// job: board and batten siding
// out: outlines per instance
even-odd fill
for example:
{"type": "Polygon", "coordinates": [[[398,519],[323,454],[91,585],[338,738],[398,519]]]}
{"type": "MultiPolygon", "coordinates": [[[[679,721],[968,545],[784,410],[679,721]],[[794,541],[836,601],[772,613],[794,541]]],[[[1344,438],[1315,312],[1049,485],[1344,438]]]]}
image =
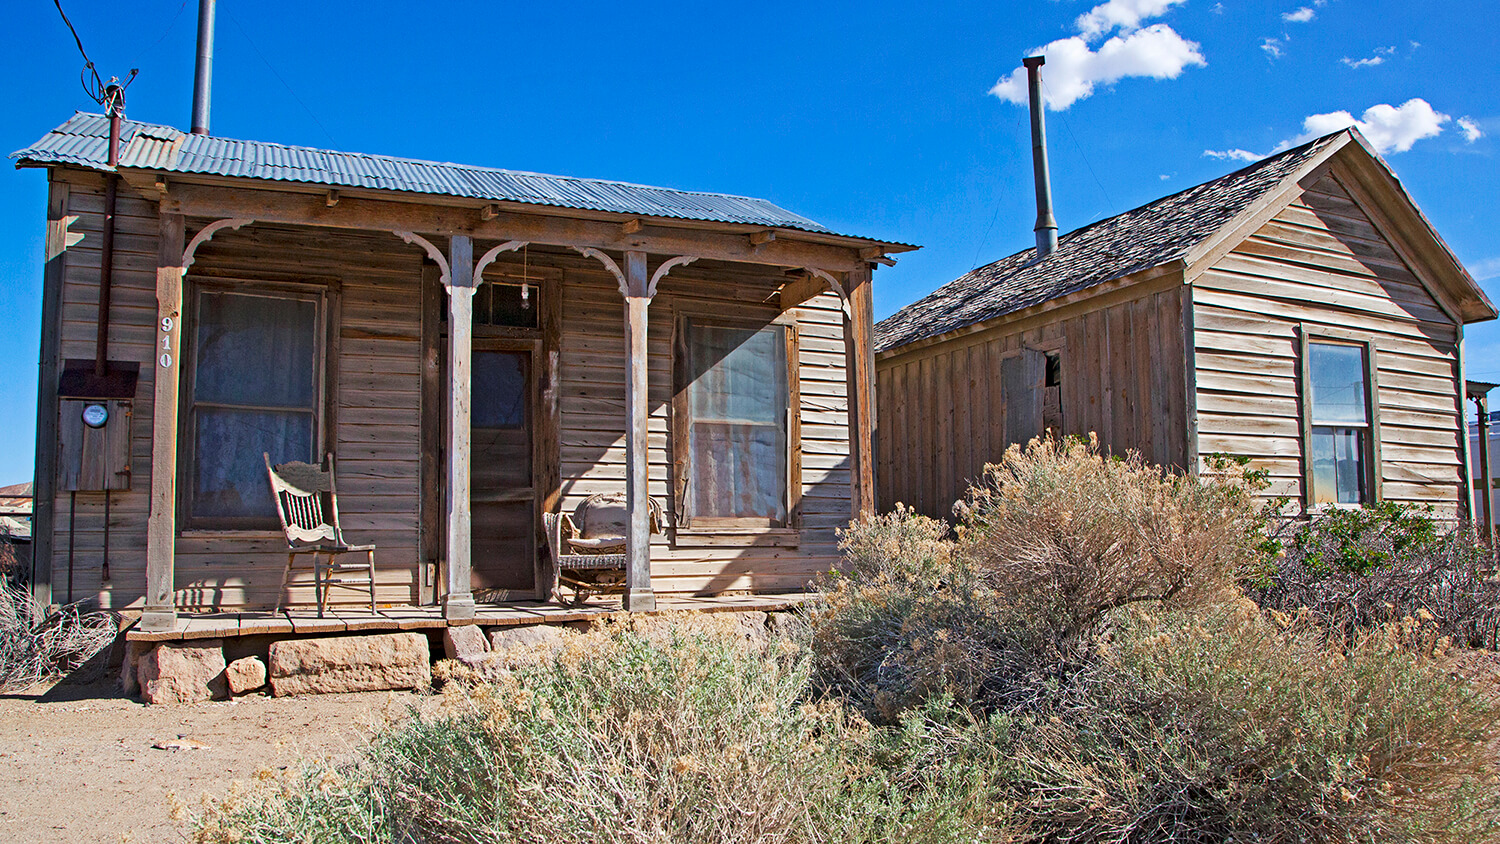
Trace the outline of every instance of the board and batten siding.
{"type": "MultiPolygon", "coordinates": [[[[668,513],[666,532],[650,536],[652,587],[662,594],[706,594],[743,590],[762,592],[798,590],[839,561],[835,530],[850,519],[848,430],[842,316],[837,297],[824,293],[793,309],[798,335],[801,444],[801,497],[795,537],[759,531],[675,532],[668,513]]],[[[561,344],[561,511],[570,513],[590,494],[622,491],[625,483],[625,363],[623,353],[623,305],[617,282],[595,264],[568,261],[562,285],[564,303],[561,344]]],[[[712,313],[768,323],[778,316],[774,293],[785,277],[773,269],[716,264],[709,270],[698,264],[677,268],[663,278],[648,311],[648,492],[670,511],[672,371],[675,324],[679,313],[712,313]]]]}
{"type": "Polygon", "coordinates": [[[1395,502],[1433,504],[1451,517],[1463,489],[1462,413],[1457,354],[1458,328],[1340,181],[1337,170],[1311,178],[1301,196],[1194,280],[1191,289],[1195,333],[1196,393],[1200,454],[1223,453],[1246,456],[1271,475],[1269,494],[1301,499],[1303,493],[1297,349],[1299,325],[1315,338],[1320,330],[1374,342],[1380,431],[1382,497],[1395,502]]]}
{"type": "Polygon", "coordinates": [[[1026,349],[1058,354],[1063,432],[1072,435],[1097,434],[1102,449],[1119,455],[1134,450],[1154,462],[1182,466],[1187,462],[1186,403],[1182,286],[1179,274],[1169,273],[1033,315],[996,320],[988,327],[929,346],[884,352],[877,361],[877,484],[880,508],[888,511],[899,502],[931,517],[951,518],[953,505],[983,473],[984,464],[998,461],[1009,444],[1026,439],[1008,430],[1004,361],[1026,349]]]}

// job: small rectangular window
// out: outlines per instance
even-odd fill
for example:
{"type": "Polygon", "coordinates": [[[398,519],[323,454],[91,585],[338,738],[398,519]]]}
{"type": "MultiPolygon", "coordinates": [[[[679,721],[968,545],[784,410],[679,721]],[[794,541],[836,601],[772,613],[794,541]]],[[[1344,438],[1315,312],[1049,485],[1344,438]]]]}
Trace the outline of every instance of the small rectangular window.
{"type": "Polygon", "coordinates": [[[680,392],[674,429],[678,467],[677,491],[681,513],[690,524],[734,523],[779,526],[788,524],[789,410],[788,326],[776,324],[756,328],[700,318],[683,318],[676,362],[680,392]]]}
{"type": "Polygon", "coordinates": [[[317,461],[322,388],[320,342],[322,330],[322,300],[318,294],[292,295],[199,289],[192,314],[190,376],[185,387],[186,434],[192,450],[184,468],[186,524],[191,527],[247,528],[276,526],[276,516],[265,473],[263,454],[269,453],[272,462],[317,461]]]}
{"type": "Polygon", "coordinates": [[[1371,399],[1368,380],[1367,348],[1363,345],[1311,342],[1306,345],[1310,424],[1309,450],[1311,489],[1309,499],[1312,504],[1359,504],[1372,500],[1369,480],[1371,471],[1371,399]]]}

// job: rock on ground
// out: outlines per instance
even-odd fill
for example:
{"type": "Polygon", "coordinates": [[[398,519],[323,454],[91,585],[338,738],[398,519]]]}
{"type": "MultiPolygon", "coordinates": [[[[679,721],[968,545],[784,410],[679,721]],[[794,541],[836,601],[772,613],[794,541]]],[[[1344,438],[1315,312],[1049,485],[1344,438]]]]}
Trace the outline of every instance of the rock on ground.
{"type": "Polygon", "coordinates": [[[476,625],[448,626],[444,631],[444,647],[445,657],[471,665],[483,660],[490,649],[490,644],[485,638],[482,630],[476,625]]]}
{"type": "Polygon", "coordinates": [[[279,697],[291,695],[424,688],[431,683],[430,653],[427,638],[419,633],[399,633],[281,641],[271,644],[269,671],[273,694],[279,697]]]}
{"type": "Polygon", "coordinates": [[[267,666],[256,656],[248,656],[231,662],[226,668],[225,673],[230,693],[236,695],[257,691],[265,686],[267,681],[267,666]]]}
{"type": "Polygon", "coordinates": [[[221,639],[165,642],[146,652],[139,658],[137,679],[144,700],[150,703],[190,703],[228,697],[228,689],[224,674],[226,668],[221,639]]]}
{"type": "Polygon", "coordinates": [[[153,647],[154,643],[134,641],[127,641],[122,661],[121,668],[120,684],[126,696],[131,697],[135,696],[139,689],[138,674],[140,658],[153,647]]]}

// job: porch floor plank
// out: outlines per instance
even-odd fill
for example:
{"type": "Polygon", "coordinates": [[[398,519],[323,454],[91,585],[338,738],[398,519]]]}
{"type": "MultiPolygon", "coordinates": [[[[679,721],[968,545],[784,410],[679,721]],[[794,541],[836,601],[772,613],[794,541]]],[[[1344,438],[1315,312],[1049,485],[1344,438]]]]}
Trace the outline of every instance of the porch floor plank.
{"type": "MultiPolygon", "coordinates": [[[[383,607],[373,614],[352,606],[331,607],[322,620],[317,618],[315,609],[299,607],[276,613],[269,611],[248,611],[229,613],[183,614],[172,631],[142,631],[134,624],[125,635],[130,642],[155,642],[260,635],[310,636],[364,631],[441,629],[448,626],[469,625],[496,627],[542,624],[561,624],[625,614],[616,597],[604,597],[579,608],[535,601],[479,606],[473,619],[444,619],[440,606],[407,606],[383,607]]],[[[803,592],[767,595],[691,596],[659,596],[656,614],[678,611],[698,612],[773,611],[791,608],[811,597],[803,592]]]]}

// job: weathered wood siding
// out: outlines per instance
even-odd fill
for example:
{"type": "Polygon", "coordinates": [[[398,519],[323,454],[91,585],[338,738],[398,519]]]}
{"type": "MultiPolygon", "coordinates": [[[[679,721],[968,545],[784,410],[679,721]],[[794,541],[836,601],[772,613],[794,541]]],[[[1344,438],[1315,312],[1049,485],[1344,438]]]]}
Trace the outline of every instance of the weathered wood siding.
{"type": "Polygon", "coordinates": [[[1082,435],[1097,433],[1102,447],[1117,454],[1135,450],[1156,462],[1183,466],[1187,459],[1185,362],[1181,282],[1176,275],[1138,283],[1034,316],[999,321],[984,330],[923,348],[883,353],[877,363],[877,486],[882,510],[900,502],[933,517],[950,517],[952,505],[983,472],[984,463],[997,461],[1013,438],[1007,432],[1001,361],[1025,348],[1058,353],[1061,372],[1061,397],[1064,433],[1082,435]]]}
{"type": "MultiPolygon", "coordinates": [[[[714,593],[735,590],[776,591],[802,588],[812,576],[838,561],[835,530],[850,520],[849,463],[842,316],[836,296],[823,294],[795,309],[799,341],[802,489],[799,528],[795,536],[734,532],[678,534],[672,530],[651,537],[652,586],[661,593],[714,593]]],[[[563,284],[561,411],[561,456],[562,512],[571,512],[587,495],[623,490],[625,476],[624,307],[616,281],[591,261],[568,262],[563,284]]],[[[785,276],[766,268],[718,264],[708,267],[696,264],[674,270],[663,279],[648,312],[649,493],[667,508],[670,498],[670,439],[674,326],[680,310],[771,321],[779,314],[772,295],[785,276]]]]}
{"type": "MultiPolygon", "coordinates": [[[[205,278],[318,285],[337,291],[330,317],[336,327],[330,417],[335,425],[328,445],[338,457],[339,502],[345,530],[353,541],[377,543],[378,601],[391,604],[431,602],[431,588],[419,560],[422,490],[421,468],[422,252],[387,233],[254,224],[237,231],[223,230],[200,248],[186,278],[189,296],[195,280],[205,278]]],[[[670,593],[795,590],[837,560],[835,528],[848,522],[850,502],[842,317],[837,298],[826,293],[795,309],[799,338],[802,496],[798,529],[792,536],[739,533],[652,536],[652,567],[655,589],[670,593]]],[[[99,596],[106,607],[140,606],[144,592],[146,527],[149,506],[155,354],[157,206],[121,189],[118,207],[110,357],[142,363],[131,426],[132,489],[111,494],[110,582],[102,582],[103,493],[79,493],[76,522],[69,522],[68,494],[57,495],[53,561],[55,600],[67,598],[69,533],[73,529],[73,598],[99,596]]],[[[533,262],[564,274],[560,450],[563,510],[569,511],[588,494],[624,488],[623,303],[614,280],[589,258],[532,252],[533,262]]],[[[650,310],[650,492],[667,504],[673,320],[679,306],[773,319],[773,293],[785,277],[771,268],[718,264],[680,268],[664,279],[650,310]]],[[[175,572],[178,607],[184,611],[272,606],[286,558],[279,531],[189,531],[177,539],[175,572]]],[[[70,186],[71,231],[83,238],[67,250],[59,334],[63,358],[93,358],[97,308],[103,180],[97,175],[56,171],[70,186]]],[[[291,589],[290,601],[312,603],[311,588],[291,589]]],[[[189,238],[207,221],[189,219],[189,238]]],[[[356,601],[357,593],[338,590],[333,597],[356,601]]]]}
{"type": "Polygon", "coordinates": [[[1392,501],[1432,503],[1452,514],[1462,490],[1462,415],[1454,323],[1338,180],[1336,171],[1306,184],[1304,194],[1191,284],[1195,330],[1196,388],[1200,455],[1217,452],[1248,456],[1272,476],[1271,495],[1303,496],[1296,349],[1297,325],[1348,333],[1375,341],[1381,438],[1383,496],[1392,501]]]}

